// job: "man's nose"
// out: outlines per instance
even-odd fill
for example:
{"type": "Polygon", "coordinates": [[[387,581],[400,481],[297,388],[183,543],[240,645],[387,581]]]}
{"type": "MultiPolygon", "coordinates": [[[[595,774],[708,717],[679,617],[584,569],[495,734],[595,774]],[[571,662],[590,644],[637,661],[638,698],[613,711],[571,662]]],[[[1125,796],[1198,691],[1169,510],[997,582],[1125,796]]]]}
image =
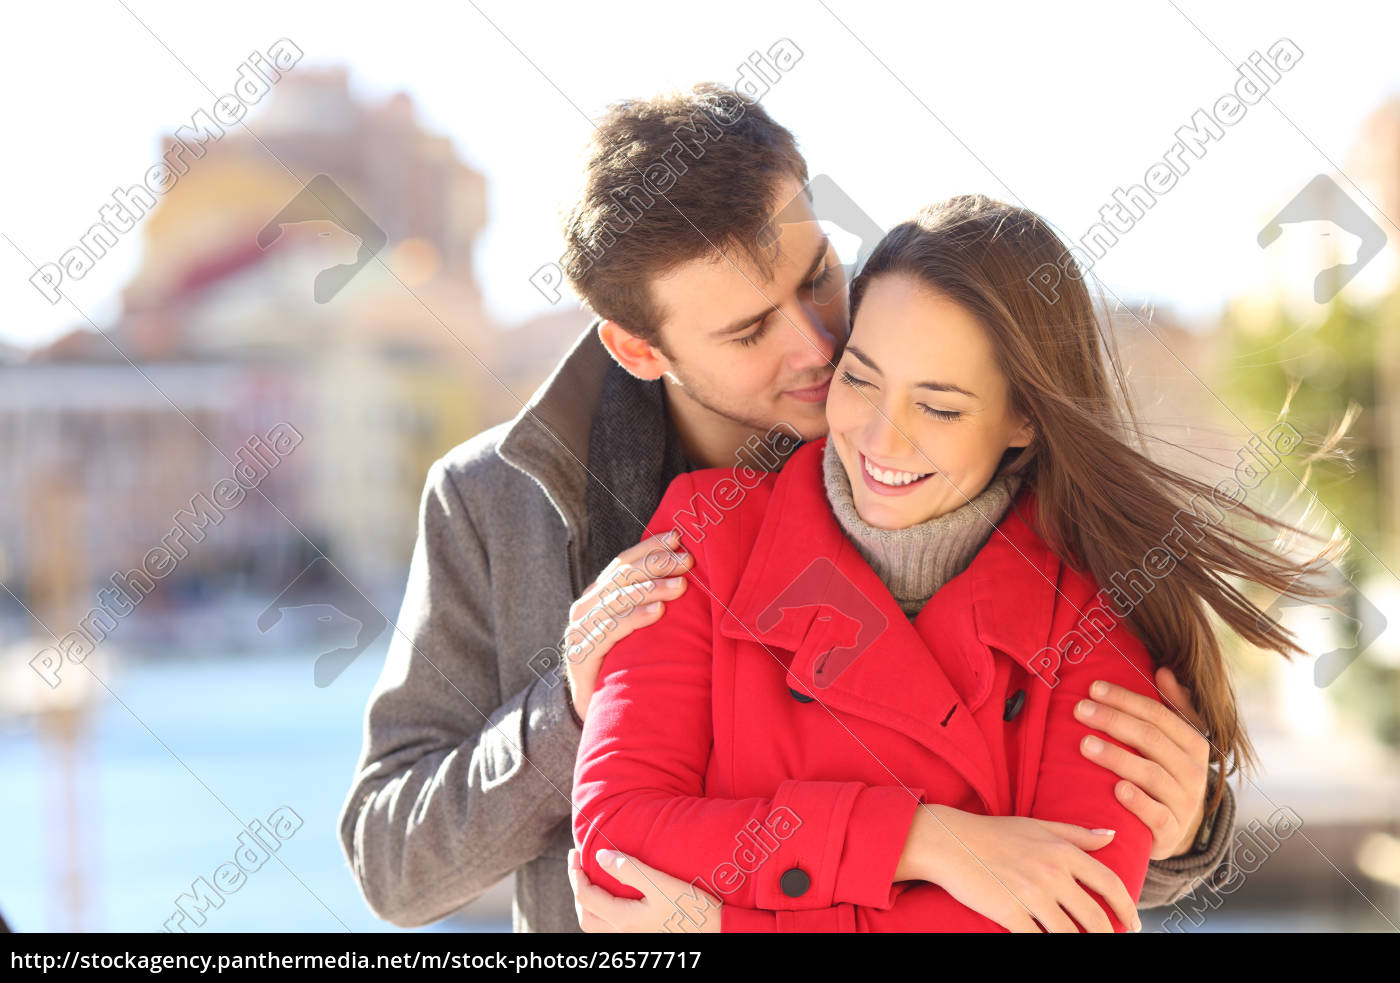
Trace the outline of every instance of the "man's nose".
{"type": "Polygon", "coordinates": [[[831,366],[840,340],[826,326],[822,319],[815,313],[799,308],[795,314],[791,315],[792,325],[790,329],[792,334],[791,352],[789,359],[791,367],[797,370],[831,366]]]}

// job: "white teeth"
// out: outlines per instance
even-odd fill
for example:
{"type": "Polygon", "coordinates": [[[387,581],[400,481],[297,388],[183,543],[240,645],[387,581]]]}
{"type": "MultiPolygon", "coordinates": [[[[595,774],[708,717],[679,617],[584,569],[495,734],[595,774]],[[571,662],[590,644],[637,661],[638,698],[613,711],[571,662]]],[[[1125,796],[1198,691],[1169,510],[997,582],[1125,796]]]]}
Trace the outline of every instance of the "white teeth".
{"type": "Polygon", "coordinates": [[[881,483],[893,486],[901,486],[926,477],[930,474],[918,474],[909,472],[888,470],[876,467],[868,459],[864,460],[866,472],[881,483]]]}

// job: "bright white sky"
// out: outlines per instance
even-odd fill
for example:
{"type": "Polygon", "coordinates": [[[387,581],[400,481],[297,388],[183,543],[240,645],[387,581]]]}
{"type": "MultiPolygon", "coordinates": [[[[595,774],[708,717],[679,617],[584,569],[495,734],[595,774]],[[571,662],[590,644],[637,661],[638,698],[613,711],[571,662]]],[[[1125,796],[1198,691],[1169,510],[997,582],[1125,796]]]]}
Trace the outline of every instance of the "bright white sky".
{"type": "MultiPolygon", "coordinates": [[[[1194,111],[1232,90],[1236,72],[1187,19],[1237,63],[1286,35],[1305,56],[1268,94],[1308,140],[1266,102],[1253,106],[1094,270],[1119,295],[1203,313],[1265,281],[1268,260],[1254,241],[1261,224],[1329,163],[1308,141],[1345,168],[1361,120],[1400,86],[1400,6],[1388,3],[1057,3],[881,3],[865,0],[789,3],[711,1],[702,5],[639,3],[398,2],[388,6],[246,0],[212,23],[207,5],[129,1],[13,5],[0,44],[7,144],[0,217],[0,251],[0,340],[33,345],[81,321],[68,305],[49,306],[27,282],[33,262],[53,261],[90,226],[115,186],[136,183],[158,155],[157,137],[212,101],[191,71],[217,92],[228,91],[247,55],[287,36],[307,54],[302,64],[348,64],[359,93],[380,98],[402,88],[414,97],[425,125],[449,135],[464,158],[489,178],[491,225],[477,252],[480,278],[492,311],[508,324],[548,307],[528,281],[535,268],[559,255],[556,209],[572,184],[591,116],[611,100],[708,79],[733,82],[745,57],[786,36],[806,54],[762,101],[773,115],[797,134],[814,174],[827,172],[884,228],[948,194],[975,191],[1021,200],[1073,236],[1088,228],[1117,185],[1140,181],[1194,111]]],[[[139,263],[139,236],[132,235],[71,291],[75,303],[101,326],[115,314],[118,291],[139,263]]],[[[1393,252],[1400,232],[1382,219],[1393,252]]]]}

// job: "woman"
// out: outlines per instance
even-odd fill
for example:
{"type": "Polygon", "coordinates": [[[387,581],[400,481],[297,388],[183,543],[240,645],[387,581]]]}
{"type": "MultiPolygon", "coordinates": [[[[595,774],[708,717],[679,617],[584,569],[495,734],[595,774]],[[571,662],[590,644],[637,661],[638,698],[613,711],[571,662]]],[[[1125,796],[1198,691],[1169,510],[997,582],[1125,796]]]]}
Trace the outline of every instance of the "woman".
{"type": "MultiPolygon", "coordinates": [[[[1206,523],[1163,546],[1180,510],[1220,491],[1156,464],[1134,448],[1122,384],[1081,277],[1065,276],[1053,303],[1031,286],[1034,271],[1064,256],[1063,244],[1032,212],[969,195],[933,206],[883,239],[851,287],[852,331],[828,395],[829,438],[802,446],[776,476],[714,470],[682,475],[668,489],[649,531],[677,528],[694,561],[691,588],[652,629],[620,641],[609,654],[592,697],[575,770],[576,893],[585,930],[821,931],[1118,930],[1138,927],[1133,905],[1149,862],[1150,832],[1114,797],[1115,778],[1080,755],[1079,742],[1096,739],[1078,717],[1093,680],[1106,680],[1155,700],[1154,663],[1166,665],[1195,693],[1217,763],[1251,759],[1208,611],[1252,643],[1284,653],[1302,651],[1223,577],[1234,576],[1284,592],[1302,569],[1230,529],[1206,523]],[[1098,592],[1117,573],[1141,570],[1150,555],[1155,573],[1138,594],[1098,592]],[[641,860],[623,874],[609,850],[641,860]],[[695,887],[679,905],[675,877],[695,887]],[[630,909],[625,927],[602,914],[630,909]]],[[[1280,522],[1232,499],[1220,506],[1279,530],[1280,522]]]]}

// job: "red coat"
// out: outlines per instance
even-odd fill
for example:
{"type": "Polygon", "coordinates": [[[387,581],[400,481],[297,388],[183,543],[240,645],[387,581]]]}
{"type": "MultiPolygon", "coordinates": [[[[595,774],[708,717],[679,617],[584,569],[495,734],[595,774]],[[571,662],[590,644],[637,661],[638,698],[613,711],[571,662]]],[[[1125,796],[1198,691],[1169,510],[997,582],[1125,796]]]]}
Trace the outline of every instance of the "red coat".
{"type": "MultiPolygon", "coordinates": [[[[1150,831],[1114,797],[1115,775],[1081,755],[1080,741],[1092,732],[1072,715],[1096,678],[1157,698],[1151,658],[1123,623],[1098,618],[1093,580],[1063,565],[1012,509],[966,570],[942,587],[911,623],[838,525],[825,494],[821,469],[823,440],[801,447],[778,475],[715,468],[679,476],[669,487],[647,532],[678,528],[695,561],[687,589],[654,625],[620,640],[606,656],[585,723],[574,778],[574,833],[588,878],[619,897],[641,897],[598,867],[595,851],[613,848],[703,888],[722,900],[722,931],[1000,931],[933,883],[891,881],[918,802],[941,803],[980,814],[1021,815],[1117,830],[1113,841],[1092,855],[1117,873],[1136,900],[1149,861],[1150,831]],[[1082,642],[1061,658],[1055,649],[1077,625],[1082,642]],[[1088,631],[1081,611],[1096,617],[1088,631]]],[[[1024,489],[1016,507],[1033,516],[1033,494],[1024,489]]],[[[1105,904],[1115,930],[1124,928],[1105,904]]]]}

